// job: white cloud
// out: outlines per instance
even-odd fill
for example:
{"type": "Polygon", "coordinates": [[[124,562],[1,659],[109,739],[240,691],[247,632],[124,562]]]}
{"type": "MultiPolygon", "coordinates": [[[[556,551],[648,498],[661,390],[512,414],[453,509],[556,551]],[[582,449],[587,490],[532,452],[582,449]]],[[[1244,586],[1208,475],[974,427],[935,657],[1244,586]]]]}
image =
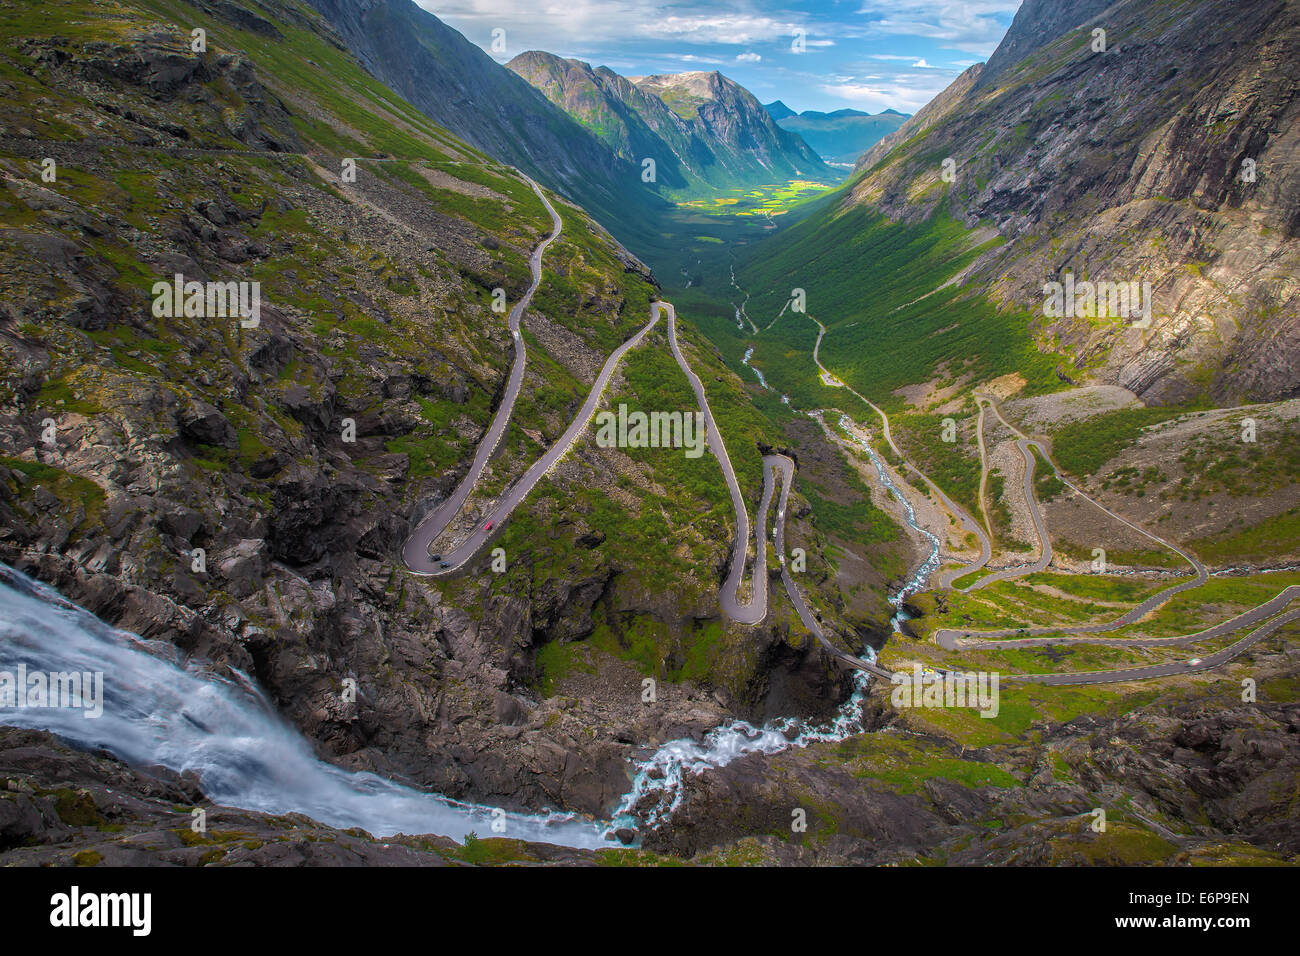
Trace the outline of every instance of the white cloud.
{"type": "Polygon", "coordinates": [[[717,66],[724,65],[727,61],[717,58],[692,54],[662,53],[650,57],[651,60],[656,59],[697,64],[704,64],[717,66]]]}
{"type": "Polygon", "coordinates": [[[779,39],[791,39],[800,25],[791,21],[750,14],[708,14],[687,16],[673,15],[651,19],[636,25],[633,29],[644,37],[694,43],[748,44],[779,39]]]}
{"type": "Polygon", "coordinates": [[[487,50],[495,28],[506,30],[506,52],[493,55],[503,62],[530,48],[597,62],[633,62],[637,73],[750,66],[754,84],[764,75],[778,81],[783,96],[824,95],[861,108],[915,111],[944,89],[969,63],[987,58],[1003,35],[1010,16],[1019,8],[1021,0],[842,0],[829,4],[796,4],[786,0],[509,0],[415,0],[419,4],[487,50]],[[795,30],[803,30],[807,56],[787,56],[795,30]]]}
{"type": "Polygon", "coordinates": [[[997,46],[1005,32],[1005,24],[1002,18],[1015,13],[1022,0],[863,0],[858,12],[869,19],[868,31],[888,35],[912,35],[942,42],[946,46],[986,58],[997,46]]]}
{"type": "Polygon", "coordinates": [[[505,28],[509,57],[530,48],[560,52],[640,39],[692,44],[720,44],[744,46],[773,42],[789,42],[797,28],[805,31],[807,48],[831,47],[846,37],[916,35],[986,58],[1005,32],[1005,18],[1019,7],[1022,0],[857,0],[858,9],[834,21],[787,10],[781,0],[715,0],[695,6],[676,0],[536,0],[527,4],[518,0],[416,0],[423,7],[486,48],[493,28],[505,28]]]}
{"type": "Polygon", "coordinates": [[[884,76],[877,73],[858,75],[846,80],[841,76],[832,77],[830,82],[821,82],[818,87],[824,94],[875,112],[888,108],[914,113],[945,89],[956,75],[956,71],[931,67],[921,72],[909,68],[884,76]]]}
{"type": "Polygon", "coordinates": [[[508,57],[528,49],[563,50],[576,46],[626,41],[630,39],[661,40],[691,44],[722,44],[743,46],[772,41],[790,41],[797,28],[808,32],[808,46],[830,46],[835,41],[814,38],[816,31],[798,15],[761,13],[751,0],[718,0],[698,8],[698,12],[679,12],[684,8],[664,0],[546,0],[528,5],[517,0],[417,0],[419,5],[467,35],[473,41],[487,47],[492,28],[506,29],[508,57]]]}
{"type": "MultiPolygon", "coordinates": [[[[929,99],[906,99],[884,88],[859,84],[843,84],[841,85],[824,85],[819,88],[826,95],[850,103],[855,107],[874,113],[890,108],[903,112],[914,112],[924,105],[929,99]]],[[[824,109],[831,109],[828,104],[824,109]]]]}

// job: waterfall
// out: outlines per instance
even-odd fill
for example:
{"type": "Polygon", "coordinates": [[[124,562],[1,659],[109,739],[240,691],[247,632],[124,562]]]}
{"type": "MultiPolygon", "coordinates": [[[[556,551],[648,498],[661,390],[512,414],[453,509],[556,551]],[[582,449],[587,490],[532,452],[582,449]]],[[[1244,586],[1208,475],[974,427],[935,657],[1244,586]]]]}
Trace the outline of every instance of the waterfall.
{"type": "Polygon", "coordinates": [[[462,841],[469,832],[585,848],[608,846],[603,825],[568,813],[521,814],[463,802],[404,786],[367,772],[349,772],[318,759],[306,738],[276,714],[273,705],[248,677],[236,671],[225,677],[199,663],[185,662],[173,644],[146,640],[108,625],[64,599],[51,589],[0,563],[0,673],[33,675],[77,672],[102,675],[103,716],[89,717],[85,707],[0,706],[0,723],[49,731],[84,749],[106,749],[130,764],[196,772],[206,795],[216,803],[272,814],[301,813],[336,828],[359,827],[376,836],[435,833],[462,841]]]}

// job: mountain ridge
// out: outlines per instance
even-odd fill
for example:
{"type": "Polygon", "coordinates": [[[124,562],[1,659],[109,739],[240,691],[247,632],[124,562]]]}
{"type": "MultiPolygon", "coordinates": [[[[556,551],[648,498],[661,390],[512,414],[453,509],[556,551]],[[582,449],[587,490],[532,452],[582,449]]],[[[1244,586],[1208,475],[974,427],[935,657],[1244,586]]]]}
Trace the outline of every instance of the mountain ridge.
{"type": "Polygon", "coordinates": [[[662,204],[652,191],[640,187],[639,169],[614,154],[604,143],[473,43],[411,0],[307,0],[331,25],[371,73],[434,120],[474,146],[520,168],[585,207],[621,238],[635,234],[662,204]],[[481,109],[484,101],[493,104],[492,110],[481,109]]]}
{"type": "Polygon", "coordinates": [[[819,157],[798,135],[784,130],[775,123],[751,93],[716,71],[625,78],[614,71],[541,51],[528,51],[512,59],[506,66],[538,89],[547,99],[597,134],[621,159],[639,164],[648,158],[655,160],[657,180],[672,189],[707,189],[774,182],[782,178],[832,178],[832,174],[819,157]]]}
{"type": "Polygon", "coordinates": [[[1154,15],[1131,0],[1099,6],[1094,0],[1057,4],[1027,0],[989,64],[973,66],[913,118],[862,156],[840,210],[860,206],[882,212],[893,222],[918,223],[942,210],[972,228],[993,228],[1007,243],[970,267],[964,278],[1004,305],[1042,312],[1042,287],[1063,273],[1153,283],[1155,312],[1152,329],[1076,316],[1039,324],[1041,334],[1064,345],[1076,370],[1158,402],[1189,401],[1201,394],[1217,402],[1285,398],[1300,390],[1300,298],[1274,277],[1300,268],[1300,151],[1296,134],[1300,100],[1283,64],[1300,37],[1296,6],[1279,1],[1242,4],[1205,0],[1154,15]],[[1106,29],[1111,52],[1093,52],[1094,29],[1106,29]],[[1044,24],[1054,24],[1060,35],[1044,37],[1044,24]],[[945,181],[943,160],[953,162],[945,181]]]}
{"type": "Polygon", "coordinates": [[[896,130],[909,117],[891,109],[874,115],[857,109],[843,108],[828,112],[809,110],[796,113],[779,100],[763,106],[782,128],[799,134],[826,160],[841,166],[854,164],[859,157],[883,138],[896,130]]]}

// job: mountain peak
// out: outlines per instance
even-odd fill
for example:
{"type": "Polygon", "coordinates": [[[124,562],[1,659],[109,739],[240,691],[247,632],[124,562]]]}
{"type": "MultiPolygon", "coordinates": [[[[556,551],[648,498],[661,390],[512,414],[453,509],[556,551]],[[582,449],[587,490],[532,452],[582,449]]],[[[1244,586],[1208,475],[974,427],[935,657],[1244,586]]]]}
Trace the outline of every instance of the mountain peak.
{"type": "Polygon", "coordinates": [[[711,71],[690,71],[674,74],[656,74],[643,77],[636,81],[639,87],[657,89],[682,89],[694,95],[715,98],[720,90],[737,90],[748,94],[748,91],[715,69],[711,71]]]}
{"type": "Polygon", "coordinates": [[[525,70],[540,69],[559,70],[576,69],[586,73],[596,72],[604,67],[594,69],[589,63],[575,58],[565,58],[546,51],[532,50],[520,53],[506,64],[506,68],[516,73],[522,74],[525,70]]]}
{"type": "Polygon", "coordinates": [[[1009,30],[990,57],[978,82],[984,88],[1006,69],[1022,61],[1033,52],[1053,42],[1067,32],[1088,22],[1113,5],[1114,0],[1026,0],[1016,12],[1009,30]]]}
{"type": "Polygon", "coordinates": [[[613,148],[620,157],[639,164],[647,156],[658,158],[658,181],[671,190],[773,182],[773,176],[830,178],[830,171],[816,152],[796,133],[781,128],[750,91],[716,70],[625,78],[606,68],[566,67],[559,57],[520,55],[507,66],[613,148]]]}

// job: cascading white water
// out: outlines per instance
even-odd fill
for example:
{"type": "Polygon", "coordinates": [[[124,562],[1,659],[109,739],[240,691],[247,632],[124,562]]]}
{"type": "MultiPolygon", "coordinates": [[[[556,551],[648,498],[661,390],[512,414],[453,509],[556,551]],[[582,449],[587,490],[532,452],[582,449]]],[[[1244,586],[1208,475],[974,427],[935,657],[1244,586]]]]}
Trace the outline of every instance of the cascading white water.
{"type": "Polygon", "coordinates": [[[498,811],[403,786],[370,773],[352,773],[318,760],[305,737],[277,716],[271,704],[242,673],[229,678],[181,661],[174,645],[148,641],[105,624],[43,585],[0,563],[0,670],[13,674],[24,664],[28,673],[86,672],[103,674],[103,715],[93,719],[76,707],[0,707],[0,723],[52,732],[81,747],[107,749],[128,763],[197,772],[204,792],[216,803],[274,814],[297,812],[338,828],[360,827],[374,835],[437,834],[461,840],[470,832],[584,848],[607,846],[606,826],[565,812],[531,815],[498,811]],[[493,820],[504,820],[504,832],[493,831],[493,820]]]}
{"type": "MultiPolygon", "coordinates": [[[[339,828],[360,827],[377,836],[434,833],[462,840],[471,831],[487,836],[502,812],[402,786],[370,773],[351,773],[318,760],[306,739],[276,715],[273,706],[242,673],[230,679],[179,660],[175,647],[115,629],[66,601],[53,590],[0,563],[0,672],[24,664],[29,671],[104,673],[104,716],[88,720],[81,709],[0,709],[1,723],[48,730],[86,748],[103,747],[131,763],[197,772],[205,792],[214,802],[275,814],[298,812],[339,828]]],[[[834,742],[862,731],[862,707],[870,677],[859,670],[852,693],[829,721],[820,725],[789,716],[758,727],[738,719],[711,729],[701,740],[672,740],[636,764],[633,784],[609,824],[583,819],[573,814],[505,814],[505,836],[589,849],[604,846],[617,828],[640,830],[662,823],[681,803],[686,775],[722,767],[751,752],[771,754],[817,742],[834,742]]],[[[920,589],[939,564],[939,539],[917,524],[915,510],[890,477],[875,451],[846,426],[845,431],[866,450],[883,483],[903,505],[907,523],[931,542],[931,555],[890,601],[895,608],[894,627],[906,618],[905,599],[920,589]]],[[[874,650],[867,646],[863,655],[874,661],[874,650]]],[[[852,422],[843,414],[841,427],[852,422]]]]}
{"type": "Polygon", "coordinates": [[[742,364],[749,368],[757,377],[760,385],[766,390],[770,390],[770,386],[767,383],[763,372],[749,363],[754,351],[753,347],[748,347],[742,360],[742,364]]]}
{"type": "Polygon", "coordinates": [[[895,630],[899,630],[901,623],[910,617],[904,606],[907,597],[921,589],[930,576],[940,566],[940,542],[938,537],[918,524],[914,507],[892,480],[879,456],[864,439],[859,438],[849,426],[854,424],[847,414],[841,414],[840,426],[850,438],[864,450],[875,467],[882,483],[904,507],[906,520],[909,526],[918,532],[929,541],[931,548],[930,554],[910,580],[889,601],[896,611],[890,622],[895,630]]]}
{"type": "MultiPolygon", "coordinates": [[[[735,311],[735,316],[739,330],[744,331],[744,322],[748,321],[754,333],[757,334],[758,330],[752,321],[748,316],[746,309],[746,305],[750,298],[750,294],[745,292],[744,299],[737,307],[735,302],[731,303],[735,311]]],[[[744,292],[736,282],[734,264],[730,267],[730,284],[738,292],[744,292]]]]}
{"type": "MultiPolygon", "coordinates": [[[[752,346],[747,348],[742,360],[742,364],[754,372],[758,379],[759,383],[765,390],[772,391],[772,387],[768,384],[762,371],[749,363],[754,351],[752,346]]],[[[782,394],[781,399],[784,404],[789,405],[790,401],[789,396],[782,394]]]]}
{"type": "Polygon", "coordinates": [[[826,724],[816,725],[794,717],[780,718],[757,728],[744,720],[735,720],[712,729],[700,741],[684,738],[667,742],[648,757],[637,762],[632,790],[624,796],[616,812],[614,826],[641,830],[665,821],[683,800],[686,775],[724,767],[736,759],[752,753],[774,754],[793,747],[803,747],[816,742],[834,742],[864,731],[861,722],[862,705],[870,678],[865,671],[855,673],[853,693],[826,724]]]}
{"type": "MultiPolygon", "coordinates": [[[[797,718],[782,718],[757,727],[740,719],[714,728],[699,741],[684,739],[670,741],[637,763],[632,790],[623,798],[616,812],[615,825],[636,829],[661,823],[679,806],[684,795],[685,776],[725,766],[740,757],[757,752],[771,754],[817,742],[834,742],[862,732],[862,706],[871,677],[864,671],[856,671],[853,692],[828,723],[819,726],[797,718]]],[[[903,505],[907,523],[929,541],[932,550],[913,576],[889,599],[896,612],[890,622],[896,630],[908,616],[904,606],[907,597],[923,588],[929,577],[940,566],[940,540],[918,524],[914,508],[890,477],[879,457],[866,441],[855,437],[875,466],[882,483],[903,505]]],[[[875,661],[874,648],[865,647],[863,657],[875,661]]],[[[842,414],[841,427],[852,423],[849,417],[842,414]]],[[[855,433],[845,426],[845,431],[852,437],[855,433]]]]}

